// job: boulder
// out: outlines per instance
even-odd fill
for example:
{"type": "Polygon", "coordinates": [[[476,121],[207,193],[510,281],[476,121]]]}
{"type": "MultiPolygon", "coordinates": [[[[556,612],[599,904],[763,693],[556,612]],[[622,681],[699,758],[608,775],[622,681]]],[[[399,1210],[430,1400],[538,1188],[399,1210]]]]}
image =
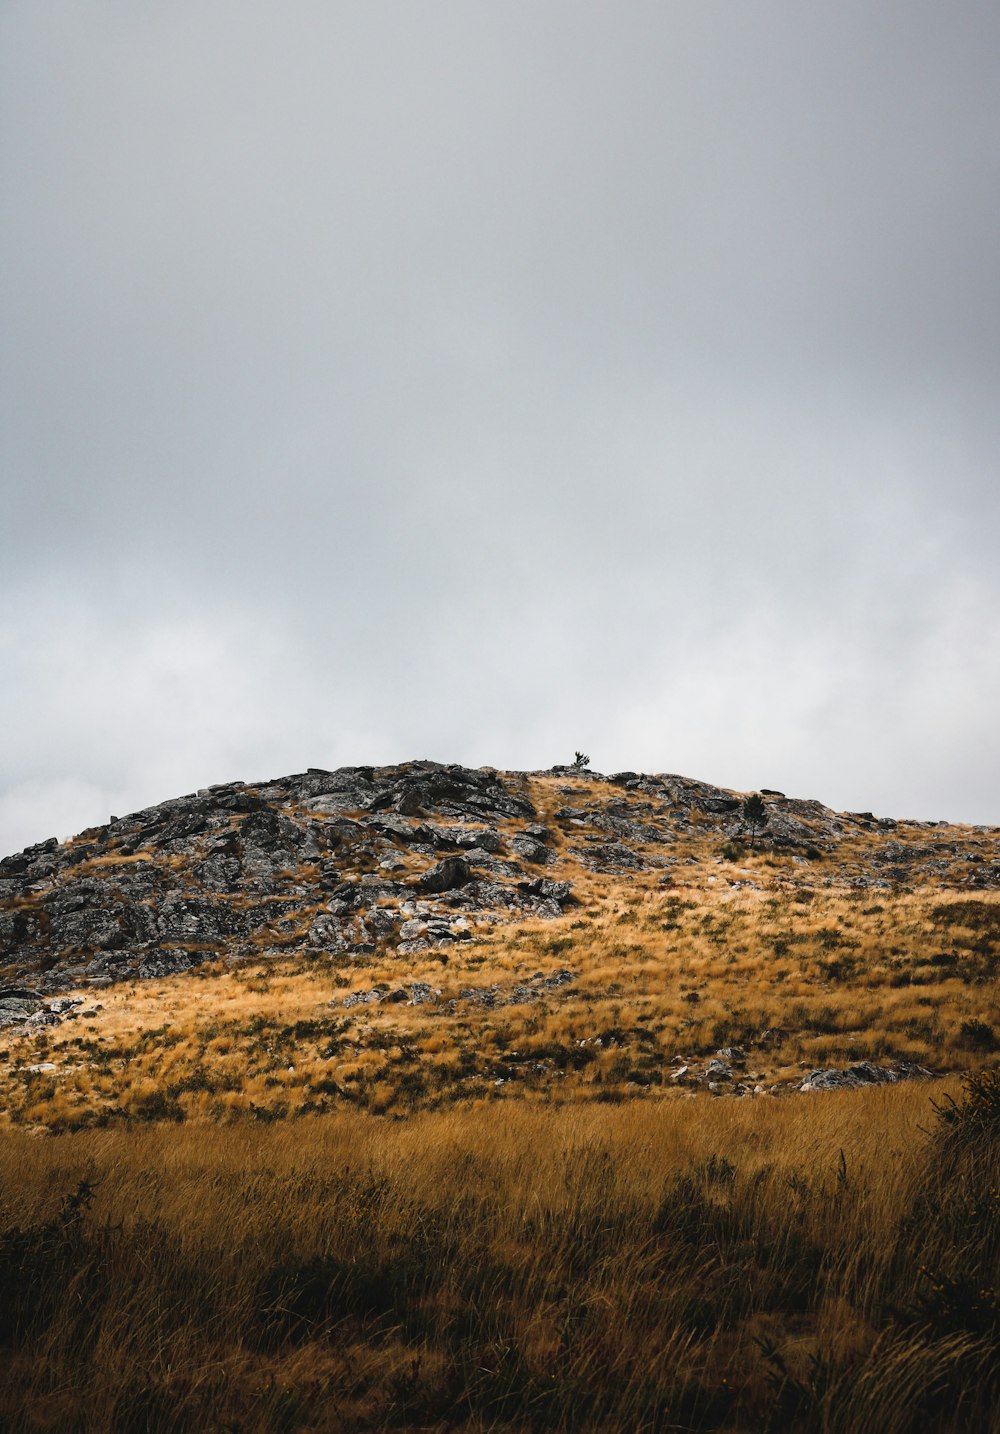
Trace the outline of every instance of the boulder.
{"type": "Polygon", "coordinates": [[[212,953],[193,952],[185,950],[159,950],[141,955],[136,971],[138,979],[150,979],[161,978],[188,970],[204,961],[212,953]]]}
{"type": "Polygon", "coordinates": [[[418,883],[420,890],[427,893],[442,893],[462,887],[472,880],[472,874],[467,861],[461,856],[448,856],[425,872],[418,883]]]}
{"type": "Polygon", "coordinates": [[[502,843],[499,833],[495,829],[487,827],[464,827],[457,830],[454,834],[454,839],[457,845],[464,849],[473,849],[493,854],[501,851],[502,843]]]}
{"type": "Polygon", "coordinates": [[[510,842],[510,849],[524,859],[535,864],[547,864],[553,862],[556,858],[555,854],[551,849],[535,837],[526,832],[514,836],[510,842]]]}
{"type": "Polygon", "coordinates": [[[518,890],[543,899],[547,901],[554,901],[562,905],[575,901],[572,885],[569,881],[557,881],[542,877],[538,877],[534,879],[518,882],[518,890]]]}
{"type": "Polygon", "coordinates": [[[9,988],[0,991],[0,1028],[25,1022],[41,1010],[41,1002],[34,993],[22,988],[9,988]]]}
{"type": "Polygon", "coordinates": [[[922,1067],[908,1063],[898,1063],[893,1067],[878,1066],[868,1061],[862,1061],[842,1070],[834,1069],[817,1069],[809,1073],[799,1087],[800,1091],[818,1091],[842,1089],[855,1089],[867,1086],[893,1083],[905,1079],[931,1078],[931,1073],[922,1067]]]}

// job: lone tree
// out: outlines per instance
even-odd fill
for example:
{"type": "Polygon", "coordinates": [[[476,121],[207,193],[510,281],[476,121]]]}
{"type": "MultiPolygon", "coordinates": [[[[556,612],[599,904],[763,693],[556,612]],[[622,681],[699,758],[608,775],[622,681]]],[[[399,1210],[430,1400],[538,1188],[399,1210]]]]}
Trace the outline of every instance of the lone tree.
{"type": "Polygon", "coordinates": [[[577,769],[582,769],[587,768],[590,764],[590,757],[581,751],[576,751],[574,760],[573,767],[577,769]]]}
{"type": "Polygon", "coordinates": [[[750,831],[750,846],[752,851],[754,846],[757,833],[768,824],[768,813],[763,798],[758,794],[750,794],[743,802],[741,808],[742,824],[750,831]]]}

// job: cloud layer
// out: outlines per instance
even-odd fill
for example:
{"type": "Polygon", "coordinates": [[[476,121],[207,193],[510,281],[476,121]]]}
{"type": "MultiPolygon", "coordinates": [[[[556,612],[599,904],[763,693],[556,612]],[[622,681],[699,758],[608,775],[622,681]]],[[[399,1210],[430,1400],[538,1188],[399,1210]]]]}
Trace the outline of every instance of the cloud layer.
{"type": "Polygon", "coordinates": [[[0,848],[10,849],[212,781],[346,762],[425,756],[511,766],[546,766],[585,746],[599,768],[674,769],[743,788],[765,785],[896,814],[1000,822],[993,716],[1000,696],[999,407],[1000,98],[994,75],[1000,16],[993,5],[880,4],[564,3],[203,4],[131,9],[55,1],[0,16],[0,346],[2,413],[0,848]]]}

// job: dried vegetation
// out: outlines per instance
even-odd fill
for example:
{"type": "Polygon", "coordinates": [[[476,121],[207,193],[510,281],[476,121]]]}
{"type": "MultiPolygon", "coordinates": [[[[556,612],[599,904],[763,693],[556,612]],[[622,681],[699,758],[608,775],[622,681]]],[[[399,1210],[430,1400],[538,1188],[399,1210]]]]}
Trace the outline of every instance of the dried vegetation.
{"type": "Polygon", "coordinates": [[[391,1123],[359,1113],[213,1131],[194,1124],[84,1132],[44,1142],[14,1130],[0,1136],[0,1180],[7,1195],[0,1232],[0,1424],[10,1430],[601,1430],[835,1431],[850,1434],[993,1429],[999,1409],[1000,1096],[995,1076],[979,1075],[934,1108],[922,1084],[788,1101],[718,1101],[553,1108],[481,1105],[391,1123]]]}
{"type": "MultiPolygon", "coordinates": [[[[314,952],[300,938],[321,906],[300,906],[283,942],[260,942],[238,960],[210,959],[182,976],[126,982],[93,992],[57,1026],[0,1032],[0,1427],[13,1430],[222,1431],[464,1430],[874,1434],[957,1434],[1000,1427],[1000,1081],[991,1063],[1000,1041],[1000,892],[969,885],[982,854],[997,861],[997,834],[904,823],[893,829],[893,863],[871,880],[874,827],[860,818],[832,853],[744,850],[695,818],[643,871],[595,871],[557,815],[575,783],[565,775],[526,783],[556,853],[545,874],[573,884],[576,901],[556,920],[471,921],[471,938],[403,955],[392,949],[314,952]],[[866,1060],[923,1065],[942,1078],[849,1093],[797,1094],[805,1071],[866,1060]],[[713,1096],[678,1071],[702,1069],[720,1048],[739,1048],[736,1076],[713,1096]]],[[[580,800],[598,788],[579,778],[580,800]]]]}

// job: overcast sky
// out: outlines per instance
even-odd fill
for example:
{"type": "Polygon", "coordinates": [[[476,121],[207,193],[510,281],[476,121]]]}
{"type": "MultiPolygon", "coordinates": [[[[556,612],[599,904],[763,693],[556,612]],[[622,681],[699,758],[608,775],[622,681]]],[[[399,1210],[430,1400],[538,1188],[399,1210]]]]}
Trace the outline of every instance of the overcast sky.
{"type": "Polygon", "coordinates": [[[415,757],[533,769],[589,752],[597,769],[664,770],[902,816],[1000,823],[1000,6],[959,0],[516,0],[48,1],[11,0],[0,8],[0,723],[0,850],[8,851],[216,781],[415,757]]]}

